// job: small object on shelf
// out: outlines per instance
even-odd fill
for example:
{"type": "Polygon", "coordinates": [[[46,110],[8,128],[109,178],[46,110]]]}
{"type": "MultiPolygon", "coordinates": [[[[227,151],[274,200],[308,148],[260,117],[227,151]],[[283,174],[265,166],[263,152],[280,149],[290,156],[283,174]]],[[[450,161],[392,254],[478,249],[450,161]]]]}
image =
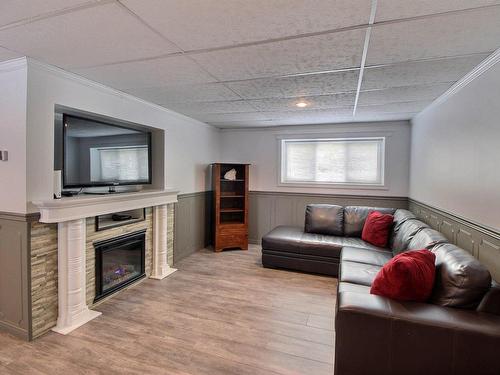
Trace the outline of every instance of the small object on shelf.
{"type": "Polygon", "coordinates": [[[216,163],[212,165],[214,200],[213,235],[214,249],[217,253],[225,249],[232,249],[236,248],[248,250],[248,190],[249,164],[228,164],[216,163]]]}
{"type": "Polygon", "coordinates": [[[116,213],[112,215],[112,220],[115,221],[121,221],[133,219],[131,215],[123,214],[118,214],[116,213]]]}
{"type": "Polygon", "coordinates": [[[236,175],[237,173],[235,169],[233,168],[224,174],[224,179],[234,181],[236,180],[236,175]]]}

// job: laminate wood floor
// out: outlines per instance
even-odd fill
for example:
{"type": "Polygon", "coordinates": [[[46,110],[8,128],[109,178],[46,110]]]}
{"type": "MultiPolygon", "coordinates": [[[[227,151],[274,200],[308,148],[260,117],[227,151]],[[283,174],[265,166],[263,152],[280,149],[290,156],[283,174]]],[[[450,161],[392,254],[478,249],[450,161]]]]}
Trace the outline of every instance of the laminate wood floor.
{"type": "Polygon", "coordinates": [[[29,344],[7,334],[0,333],[0,374],[158,374],[206,375],[229,374],[245,375],[272,374],[301,374],[314,375],[333,374],[334,331],[333,326],[336,280],[332,278],[280,270],[264,269],[260,262],[260,247],[252,246],[249,251],[228,251],[217,254],[203,249],[175,265],[180,270],[162,281],[146,280],[98,306],[103,315],[66,336],[50,332],[29,344]]]}

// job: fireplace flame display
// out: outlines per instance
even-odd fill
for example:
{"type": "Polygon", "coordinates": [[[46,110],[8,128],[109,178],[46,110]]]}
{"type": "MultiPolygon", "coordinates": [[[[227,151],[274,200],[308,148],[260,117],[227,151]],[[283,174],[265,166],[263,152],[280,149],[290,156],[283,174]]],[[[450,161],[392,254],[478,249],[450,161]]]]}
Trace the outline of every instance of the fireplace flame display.
{"type": "Polygon", "coordinates": [[[103,269],[103,279],[104,289],[108,289],[113,287],[123,282],[128,280],[129,278],[134,277],[140,274],[140,264],[139,266],[132,264],[125,264],[117,265],[113,264],[111,265],[106,265],[103,269]]]}

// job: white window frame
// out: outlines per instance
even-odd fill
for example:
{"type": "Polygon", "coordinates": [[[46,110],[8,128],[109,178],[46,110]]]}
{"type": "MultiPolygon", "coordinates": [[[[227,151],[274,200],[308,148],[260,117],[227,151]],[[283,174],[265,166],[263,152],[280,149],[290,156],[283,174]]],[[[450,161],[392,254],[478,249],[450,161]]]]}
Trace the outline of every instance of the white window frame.
{"type": "Polygon", "coordinates": [[[386,170],[386,140],[387,136],[353,137],[324,137],[313,135],[309,136],[300,137],[278,137],[278,186],[289,187],[327,188],[332,189],[352,189],[356,190],[361,189],[388,190],[386,170]],[[284,181],[284,173],[286,166],[285,148],[284,146],[286,142],[301,141],[341,141],[372,140],[381,141],[381,147],[379,155],[380,160],[379,161],[381,177],[381,183],[354,183],[317,182],[313,181],[303,182],[284,181]]]}

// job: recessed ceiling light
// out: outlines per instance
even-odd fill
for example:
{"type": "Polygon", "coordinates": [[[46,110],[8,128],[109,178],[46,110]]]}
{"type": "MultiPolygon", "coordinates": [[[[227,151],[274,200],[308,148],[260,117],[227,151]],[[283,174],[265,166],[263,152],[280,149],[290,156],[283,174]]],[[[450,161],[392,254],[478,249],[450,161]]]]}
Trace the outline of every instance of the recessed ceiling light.
{"type": "Polygon", "coordinates": [[[295,105],[300,108],[304,108],[308,106],[309,104],[307,102],[301,101],[299,103],[298,101],[295,105]]]}

